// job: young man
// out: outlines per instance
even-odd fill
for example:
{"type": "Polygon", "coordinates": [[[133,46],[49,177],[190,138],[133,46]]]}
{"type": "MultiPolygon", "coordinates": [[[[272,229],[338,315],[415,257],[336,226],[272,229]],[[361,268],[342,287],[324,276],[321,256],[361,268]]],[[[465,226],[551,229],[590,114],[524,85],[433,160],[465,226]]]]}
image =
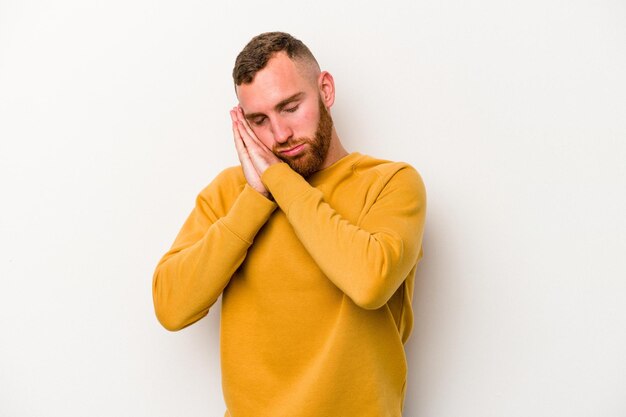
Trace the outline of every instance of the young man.
{"type": "Polygon", "coordinates": [[[331,74],[321,70],[305,44],[285,33],[271,32],[254,37],[237,57],[233,74],[239,105],[231,111],[234,140],[241,166],[225,169],[199,194],[196,205],[170,249],[159,262],[152,281],[156,315],[165,328],[178,331],[204,317],[217,298],[222,294],[221,351],[224,396],[229,417],[401,417],[407,372],[403,345],[410,333],[413,319],[411,304],[415,268],[420,258],[425,211],[425,191],[418,173],[407,164],[379,160],[343,149],[329,113],[336,92],[331,74]]]}

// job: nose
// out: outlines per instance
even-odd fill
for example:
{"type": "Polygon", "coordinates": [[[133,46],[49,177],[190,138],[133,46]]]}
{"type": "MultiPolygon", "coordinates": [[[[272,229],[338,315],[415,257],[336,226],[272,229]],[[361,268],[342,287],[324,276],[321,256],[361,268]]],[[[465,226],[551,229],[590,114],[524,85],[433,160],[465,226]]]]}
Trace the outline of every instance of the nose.
{"type": "Polygon", "coordinates": [[[279,118],[275,118],[271,123],[271,129],[274,139],[274,141],[281,144],[286,142],[293,136],[293,132],[289,125],[284,121],[279,118]]]}

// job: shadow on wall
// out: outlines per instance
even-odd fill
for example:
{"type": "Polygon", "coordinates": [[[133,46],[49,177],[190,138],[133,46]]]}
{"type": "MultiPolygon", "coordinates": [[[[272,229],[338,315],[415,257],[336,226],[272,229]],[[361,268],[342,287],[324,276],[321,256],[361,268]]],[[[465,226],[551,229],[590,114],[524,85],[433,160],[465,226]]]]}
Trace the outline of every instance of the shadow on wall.
{"type": "Polygon", "coordinates": [[[445,292],[442,288],[444,279],[436,273],[446,270],[441,263],[452,257],[445,255],[445,250],[440,244],[443,228],[437,228],[434,217],[430,212],[427,216],[427,222],[423,241],[424,255],[416,271],[415,284],[413,299],[414,325],[412,333],[405,347],[409,369],[404,410],[404,416],[416,416],[422,414],[423,410],[428,409],[427,405],[430,398],[434,398],[432,394],[433,377],[440,373],[436,370],[441,367],[445,358],[443,352],[434,352],[434,346],[441,346],[436,341],[441,338],[442,327],[441,316],[437,313],[443,305],[439,300],[445,301],[445,292]]]}

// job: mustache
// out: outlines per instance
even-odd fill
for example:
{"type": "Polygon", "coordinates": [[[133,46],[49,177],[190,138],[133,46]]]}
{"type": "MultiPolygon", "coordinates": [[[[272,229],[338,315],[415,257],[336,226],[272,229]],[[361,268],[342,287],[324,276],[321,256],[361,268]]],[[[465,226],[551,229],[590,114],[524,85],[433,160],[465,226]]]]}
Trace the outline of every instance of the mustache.
{"type": "Polygon", "coordinates": [[[292,139],[284,143],[279,145],[275,144],[272,149],[273,153],[278,154],[279,154],[284,151],[289,150],[298,146],[305,143],[310,143],[313,141],[309,138],[303,137],[302,138],[292,139]]]}

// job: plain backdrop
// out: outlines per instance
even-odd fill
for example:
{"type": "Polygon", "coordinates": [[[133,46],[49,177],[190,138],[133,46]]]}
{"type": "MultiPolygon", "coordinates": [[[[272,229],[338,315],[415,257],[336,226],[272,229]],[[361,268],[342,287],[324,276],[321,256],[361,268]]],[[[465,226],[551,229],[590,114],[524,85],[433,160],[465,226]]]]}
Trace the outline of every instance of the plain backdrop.
{"type": "Polygon", "coordinates": [[[331,112],[347,149],[413,164],[425,178],[429,201],[423,261],[418,271],[414,297],[415,329],[406,347],[410,367],[405,417],[622,417],[626,414],[626,4],[621,0],[438,1],[260,1],[65,0],[51,1],[0,0],[0,417],[46,416],[221,417],[224,411],[219,368],[219,303],[204,320],[176,334],[162,329],[154,317],[151,296],[152,273],[193,206],[196,194],[223,168],[236,164],[228,111],[236,102],[230,74],[236,54],[251,37],[263,31],[284,30],[304,40],[335,78],[338,98],[331,112]]]}

